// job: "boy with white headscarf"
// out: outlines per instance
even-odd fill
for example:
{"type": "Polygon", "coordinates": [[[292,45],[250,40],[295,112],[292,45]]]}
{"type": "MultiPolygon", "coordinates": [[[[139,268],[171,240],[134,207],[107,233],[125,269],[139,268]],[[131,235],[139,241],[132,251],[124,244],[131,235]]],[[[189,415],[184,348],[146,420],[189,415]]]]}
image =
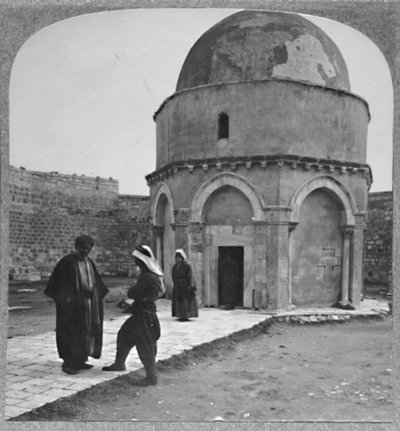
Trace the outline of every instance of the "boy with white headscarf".
{"type": "Polygon", "coordinates": [[[117,336],[117,348],[116,357],[114,363],[109,366],[102,367],[104,371],[122,371],[126,370],[125,362],[132,348],[136,346],[139,357],[144,366],[146,373],[146,378],[132,383],[140,386],[157,385],[156,355],[157,351],[157,341],[160,336],[160,326],[156,311],[156,306],[155,301],[160,297],[162,277],[163,274],[151,251],[148,247],[139,246],[134,250],[133,255],[135,259],[135,263],[139,266],[141,271],[136,284],[129,289],[127,293],[128,297],[134,299],[133,303],[130,310],[132,314],[124,323],[120,329],[117,336]]]}

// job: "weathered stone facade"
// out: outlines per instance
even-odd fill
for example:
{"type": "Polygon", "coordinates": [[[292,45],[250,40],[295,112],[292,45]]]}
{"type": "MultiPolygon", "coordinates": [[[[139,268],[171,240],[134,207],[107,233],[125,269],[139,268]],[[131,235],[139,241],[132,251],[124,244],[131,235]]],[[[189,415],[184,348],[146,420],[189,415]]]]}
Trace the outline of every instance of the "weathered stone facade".
{"type": "MultiPolygon", "coordinates": [[[[219,306],[228,304],[223,292],[224,266],[228,256],[233,259],[240,280],[235,289],[236,305],[247,307],[255,306],[274,310],[300,306],[329,306],[340,300],[342,305],[359,306],[362,287],[362,253],[368,190],[372,180],[370,169],[366,162],[366,141],[369,112],[367,103],[351,92],[347,69],[340,52],[327,35],[309,21],[297,15],[252,10],[239,12],[219,22],[200,37],[189,52],[180,72],[175,93],[166,99],[154,116],[157,130],[157,170],[147,176],[150,192],[154,246],[164,267],[169,269],[173,263],[174,247],[187,250],[197,280],[199,301],[206,306],[219,306]]],[[[166,277],[166,286],[172,282],[166,277]]]]}
{"type": "MultiPolygon", "coordinates": [[[[118,195],[118,181],[114,180],[73,175],[60,175],[56,173],[34,172],[21,169],[11,168],[11,175],[10,193],[12,204],[10,216],[10,240],[12,247],[10,258],[10,274],[11,278],[33,279],[47,275],[56,261],[63,255],[72,250],[74,237],[81,232],[91,232],[97,240],[94,257],[100,269],[104,272],[114,274],[123,274],[128,272],[132,264],[130,253],[136,244],[150,241],[149,207],[149,196],[118,195]]],[[[388,286],[391,280],[392,250],[392,192],[368,193],[367,223],[364,238],[364,282],[388,286]]],[[[201,224],[191,225],[192,247],[200,253],[203,249],[201,224]]],[[[188,222],[188,212],[182,211],[174,213],[176,222],[188,222]]],[[[266,234],[266,228],[260,225],[255,228],[258,236],[266,234]]],[[[263,283],[270,283],[263,274],[259,280],[263,283]]],[[[255,268],[263,267],[263,262],[256,262],[255,268]]]]}
{"type": "Polygon", "coordinates": [[[367,224],[364,243],[364,278],[365,282],[373,284],[381,284],[389,287],[392,280],[392,252],[393,230],[392,226],[393,220],[393,201],[392,192],[377,192],[368,194],[368,203],[367,224]]]}
{"type": "Polygon", "coordinates": [[[149,198],[145,196],[118,195],[118,181],[111,179],[94,178],[83,176],[29,171],[11,167],[10,186],[10,277],[14,279],[33,279],[48,275],[58,260],[64,255],[73,250],[75,237],[84,233],[93,236],[97,242],[92,255],[101,273],[128,274],[133,264],[131,253],[138,243],[147,243],[149,239],[149,198]]]}

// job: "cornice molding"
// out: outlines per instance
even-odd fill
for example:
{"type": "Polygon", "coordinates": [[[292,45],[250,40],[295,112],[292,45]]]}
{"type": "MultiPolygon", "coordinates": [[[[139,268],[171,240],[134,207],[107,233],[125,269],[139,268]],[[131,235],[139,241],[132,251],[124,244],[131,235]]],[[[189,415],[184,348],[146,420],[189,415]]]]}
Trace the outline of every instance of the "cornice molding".
{"type": "Polygon", "coordinates": [[[206,173],[210,168],[214,168],[218,171],[234,171],[240,167],[244,167],[249,170],[257,167],[263,169],[275,167],[282,168],[286,166],[294,170],[301,169],[306,171],[313,170],[320,172],[325,171],[332,173],[337,170],[341,175],[348,175],[361,174],[365,179],[369,188],[372,183],[372,174],[370,166],[366,164],[308,157],[304,157],[295,155],[271,155],[267,156],[231,157],[178,161],[172,162],[145,176],[148,186],[152,186],[182,171],[187,171],[192,174],[196,170],[201,170],[206,173]]]}

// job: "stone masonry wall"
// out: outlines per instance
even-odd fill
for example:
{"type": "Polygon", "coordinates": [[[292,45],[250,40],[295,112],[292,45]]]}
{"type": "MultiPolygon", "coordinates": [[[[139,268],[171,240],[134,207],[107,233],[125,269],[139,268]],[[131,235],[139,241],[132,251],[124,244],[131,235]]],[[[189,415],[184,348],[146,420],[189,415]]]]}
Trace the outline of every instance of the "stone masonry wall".
{"type": "MultiPolygon", "coordinates": [[[[95,237],[96,243],[92,256],[102,274],[129,274],[133,263],[131,252],[140,243],[150,244],[149,196],[118,195],[118,180],[30,171],[11,167],[10,196],[10,279],[36,279],[49,275],[56,262],[64,255],[74,250],[74,238],[83,232],[95,237]]],[[[388,285],[391,280],[392,250],[392,192],[369,193],[368,204],[368,217],[364,248],[364,278],[365,282],[388,285]]]]}
{"type": "Polygon", "coordinates": [[[129,274],[133,262],[131,254],[137,243],[149,243],[149,198],[145,196],[118,195],[119,184],[116,180],[73,175],[61,175],[55,172],[49,173],[30,171],[11,167],[10,184],[10,249],[9,270],[11,279],[36,279],[49,275],[56,262],[64,255],[74,250],[74,237],[84,233],[93,236],[97,242],[91,256],[96,263],[101,273],[129,274]]]}
{"type": "Polygon", "coordinates": [[[364,241],[364,278],[365,282],[373,284],[380,284],[388,286],[391,281],[392,271],[392,235],[393,231],[392,226],[392,211],[393,207],[392,200],[392,192],[377,192],[369,194],[368,199],[367,224],[364,241]]]}

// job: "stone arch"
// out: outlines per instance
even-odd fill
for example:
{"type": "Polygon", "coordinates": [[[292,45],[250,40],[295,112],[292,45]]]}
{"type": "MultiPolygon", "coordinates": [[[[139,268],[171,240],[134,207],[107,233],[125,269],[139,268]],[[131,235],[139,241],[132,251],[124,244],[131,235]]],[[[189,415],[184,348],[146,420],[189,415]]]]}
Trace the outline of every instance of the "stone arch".
{"type": "Polygon", "coordinates": [[[152,228],[153,245],[156,256],[164,271],[164,280],[168,296],[172,295],[172,281],[171,274],[169,270],[173,263],[175,244],[175,234],[173,226],[175,222],[174,215],[174,205],[172,195],[169,186],[165,183],[161,182],[159,185],[151,202],[151,209],[150,209],[152,228]]]}
{"type": "Polygon", "coordinates": [[[331,191],[339,199],[343,206],[346,220],[345,221],[346,225],[355,225],[355,215],[357,211],[356,205],[349,191],[345,187],[345,186],[331,176],[319,176],[310,179],[297,189],[293,195],[290,202],[290,207],[292,210],[290,217],[290,221],[295,223],[299,221],[299,213],[301,205],[305,198],[312,192],[317,189],[323,189],[331,191]]]}
{"type": "Polygon", "coordinates": [[[233,173],[222,173],[217,175],[216,175],[203,184],[196,193],[193,199],[191,209],[191,221],[199,223],[203,221],[204,216],[203,212],[205,204],[210,196],[218,189],[223,186],[231,186],[241,191],[249,200],[252,208],[253,209],[254,221],[264,221],[264,203],[262,197],[252,184],[245,179],[245,178],[233,173]]]}
{"type": "Polygon", "coordinates": [[[290,233],[292,290],[291,298],[293,305],[302,307],[313,306],[330,306],[336,302],[340,291],[344,265],[348,261],[343,252],[343,205],[337,196],[327,188],[318,187],[309,193],[302,202],[299,214],[299,225],[290,233]]]}
{"type": "Polygon", "coordinates": [[[150,210],[151,218],[153,225],[160,225],[163,223],[159,223],[159,219],[158,210],[160,201],[164,196],[170,204],[170,216],[173,224],[174,222],[174,207],[172,195],[171,191],[169,187],[166,183],[162,182],[159,185],[157,190],[155,194],[155,198],[150,201],[152,206],[150,210]]]}

